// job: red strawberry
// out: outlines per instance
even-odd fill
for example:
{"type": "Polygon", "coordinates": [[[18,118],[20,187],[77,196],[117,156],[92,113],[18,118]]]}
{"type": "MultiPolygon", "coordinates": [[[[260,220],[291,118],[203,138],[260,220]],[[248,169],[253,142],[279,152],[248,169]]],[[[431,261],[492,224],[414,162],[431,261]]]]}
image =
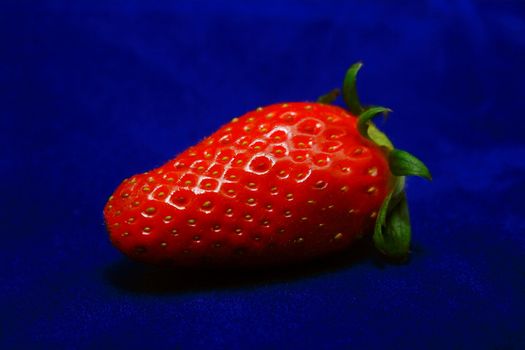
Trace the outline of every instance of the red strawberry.
{"type": "Polygon", "coordinates": [[[342,92],[352,112],[327,104],[337,96],[336,91],[323,97],[316,103],[281,103],[257,109],[231,121],[212,135],[159,168],[124,180],[109,200],[104,210],[105,219],[113,244],[128,256],[149,263],[168,263],[178,266],[199,265],[266,264],[298,261],[346,249],[354,240],[373,231],[375,244],[383,253],[395,257],[406,257],[410,240],[410,229],[404,189],[404,175],[417,175],[430,178],[429,172],[421,162],[407,153],[393,148],[389,140],[369,120],[374,116],[389,111],[381,106],[365,110],[360,106],[355,88],[355,77],[361,65],[357,64],[349,69],[342,92]]]}

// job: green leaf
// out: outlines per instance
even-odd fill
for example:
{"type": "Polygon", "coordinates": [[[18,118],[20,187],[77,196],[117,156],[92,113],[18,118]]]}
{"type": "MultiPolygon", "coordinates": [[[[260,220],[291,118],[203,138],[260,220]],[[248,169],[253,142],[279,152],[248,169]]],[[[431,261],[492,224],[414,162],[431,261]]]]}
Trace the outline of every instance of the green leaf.
{"type": "Polygon", "coordinates": [[[411,234],[411,228],[407,201],[405,192],[404,191],[394,197],[391,192],[384,201],[377,218],[373,238],[374,243],[377,249],[390,258],[399,259],[405,259],[408,255],[410,246],[411,234]]]}
{"type": "Polygon", "coordinates": [[[378,146],[383,147],[384,147],[389,150],[395,149],[392,143],[386,135],[382,132],[372,123],[371,122],[368,128],[368,135],[371,140],[375,142],[378,146]]]}
{"type": "Polygon", "coordinates": [[[414,156],[407,152],[398,149],[394,149],[389,153],[388,160],[390,169],[393,174],[397,176],[406,176],[413,175],[422,177],[431,181],[432,177],[428,169],[424,164],[424,163],[414,156]]]}
{"type": "Polygon", "coordinates": [[[384,240],[382,232],[383,228],[385,225],[388,209],[393,193],[394,192],[390,192],[383,202],[378,214],[375,224],[374,232],[374,236],[373,238],[376,246],[381,246],[385,243],[382,243],[384,240]]]}
{"type": "Polygon", "coordinates": [[[341,92],[337,87],[326,94],[319,97],[317,101],[318,102],[324,104],[330,104],[334,102],[340,94],[341,92]]]}
{"type": "Polygon", "coordinates": [[[368,131],[371,124],[371,120],[376,116],[381,113],[385,115],[393,111],[388,108],[377,106],[375,106],[368,109],[359,115],[357,124],[357,128],[360,134],[366,138],[371,139],[368,131]]]}
{"type": "Polygon", "coordinates": [[[343,97],[345,102],[349,108],[350,112],[356,115],[360,115],[364,110],[360,103],[359,98],[357,93],[356,82],[356,78],[357,74],[362,66],[362,62],[357,62],[350,67],[347,71],[344,81],[343,86],[343,97]]]}

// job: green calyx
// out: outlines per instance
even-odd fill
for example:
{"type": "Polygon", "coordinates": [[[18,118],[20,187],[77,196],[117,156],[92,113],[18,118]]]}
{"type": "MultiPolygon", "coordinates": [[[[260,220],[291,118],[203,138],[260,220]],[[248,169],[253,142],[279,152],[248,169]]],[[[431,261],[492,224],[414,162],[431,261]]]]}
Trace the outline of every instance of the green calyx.
{"type": "MultiPolygon", "coordinates": [[[[356,87],[356,76],[362,66],[361,61],[350,67],[346,73],[342,92],[345,103],[352,114],[358,116],[357,129],[362,136],[370,140],[383,149],[387,158],[390,170],[395,178],[393,188],[384,201],[377,216],[373,237],[374,244],[378,250],[388,257],[398,260],[403,260],[407,258],[409,253],[411,236],[411,229],[407,198],[404,187],[406,176],[418,176],[429,180],[433,178],[424,163],[406,151],[396,149],[388,137],[375,126],[372,119],[381,114],[386,115],[392,111],[388,108],[377,106],[363,107],[359,100],[356,87]]],[[[336,99],[339,93],[339,89],[335,89],[321,97],[317,102],[324,103],[331,103],[336,99]]]]}

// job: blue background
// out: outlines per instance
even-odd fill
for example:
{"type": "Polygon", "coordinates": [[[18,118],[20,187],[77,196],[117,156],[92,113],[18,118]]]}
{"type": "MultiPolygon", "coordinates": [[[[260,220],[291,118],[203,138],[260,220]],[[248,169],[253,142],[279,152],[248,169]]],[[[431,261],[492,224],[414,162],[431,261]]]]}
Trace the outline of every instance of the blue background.
{"type": "Polygon", "coordinates": [[[0,348],[177,348],[186,349],[209,348],[463,348],[510,349],[525,348],[525,228],[523,202],[525,194],[525,4],[521,1],[264,1],[240,3],[221,1],[151,2],[127,1],[52,1],[44,2],[4,1],[0,6],[0,222],[2,226],[0,264],[0,348]],[[103,224],[102,209],[108,196],[123,178],[159,165],[232,118],[258,106],[277,102],[311,100],[341,83],[346,67],[359,59],[366,63],[358,79],[362,102],[389,106],[395,111],[383,126],[397,145],[423,158],[434,174],[433,183],[411,178],[408,185],[414,233],[412,259],[405,265],[387,264],[364,243],[341,256],[293,268],[251,272],[166,272],[132,264],[110,245],[103,224]]]}

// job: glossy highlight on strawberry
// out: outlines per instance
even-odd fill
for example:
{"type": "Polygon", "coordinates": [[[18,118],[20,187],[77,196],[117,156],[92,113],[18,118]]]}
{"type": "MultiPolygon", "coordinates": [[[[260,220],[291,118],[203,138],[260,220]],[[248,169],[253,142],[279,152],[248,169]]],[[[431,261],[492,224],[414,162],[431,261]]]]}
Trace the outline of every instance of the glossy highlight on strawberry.
{"type": "MultiPolygon", "coordinates": [[[[124,180],[107,202],[104,213],[111,240],[116,247],[131,258],[149,263],[182,266],[262,265],[301,261],[346,249],[353,241],[375,230],[374,239],[379,248],[388,255],[389,243],[382,230],[386,220],[386,210],[392,197],[400,198],[405,177],[393,175],[391,168],[413,158],[391,159],[395,151],[386,137],[375,128],[369,119],[378,112],[363,112],[359,117],[340,107],[318,102],[294,102],[276,104],[260,108],[233,119],[213,134],[160,167],[124,180]]],[[[343,92],[355,95],[355,79],[343,92]]]]}

